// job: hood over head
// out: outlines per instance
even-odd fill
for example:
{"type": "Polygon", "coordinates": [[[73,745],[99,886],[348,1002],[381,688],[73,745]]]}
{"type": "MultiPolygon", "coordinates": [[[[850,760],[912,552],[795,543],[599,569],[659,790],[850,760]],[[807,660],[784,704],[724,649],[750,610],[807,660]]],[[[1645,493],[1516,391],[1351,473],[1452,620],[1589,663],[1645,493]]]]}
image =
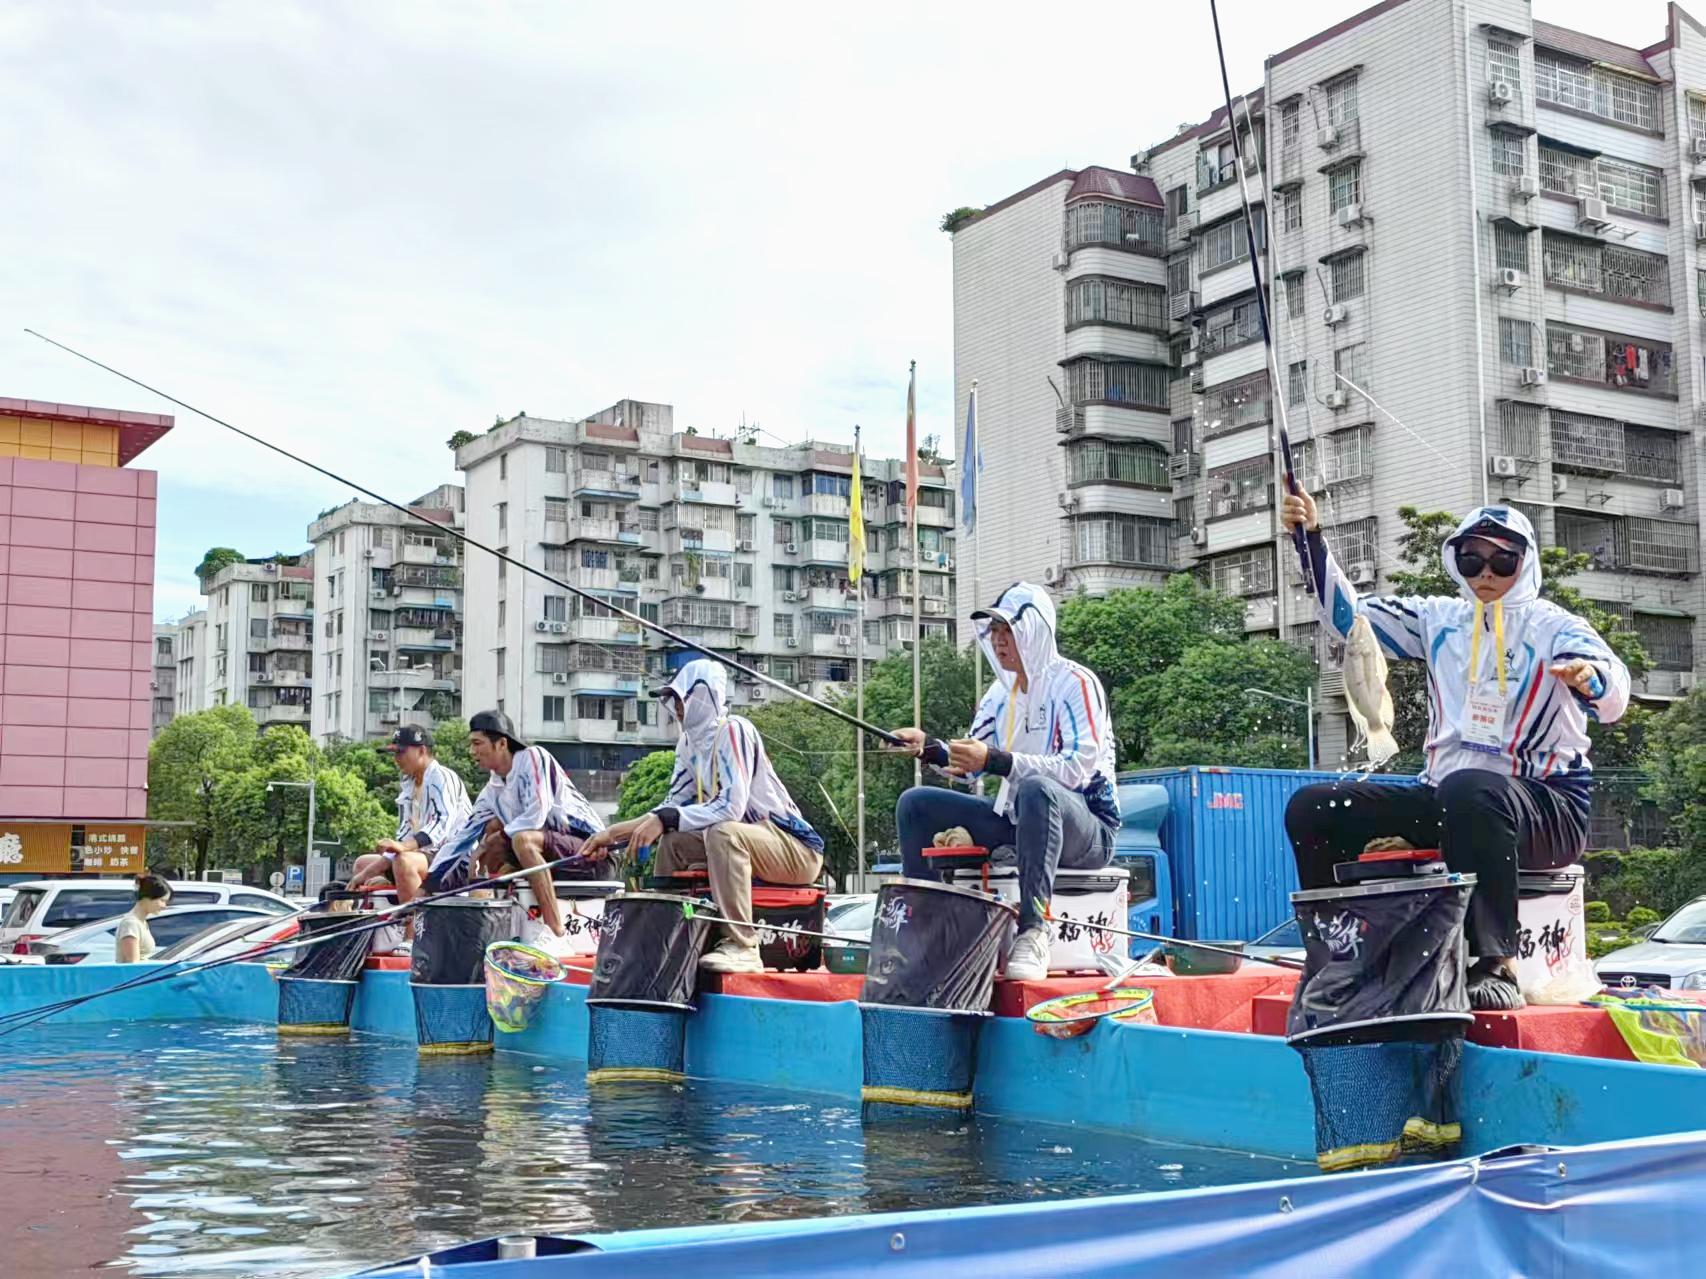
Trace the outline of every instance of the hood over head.
{"type": "Polygon", "coordinates": [[[978,624],[978,640],[986,658],[999,679],[1009,688],[1014,687],[1015,675],[999,666],[989,634],[991,620],[1004,621],[1013,631],[1027,680],[1034,684],[1059,658],[1055,640],[1056,612],[1052,598],[1046,588],[1020,581],[1007,588],[991,606],[973,611],[971,618],[978,624]]]}
{"type": "Polygon", "coordinates": [[[1538,598],[1541,584],[1538,543],[1532,525],[1525,515],[1509,505],[1489,505],[1475,508],[1463,519],[1455,533],[1442,546],[1441,555],[1445,571],[1458,586],[1463,596],[1473,603],[1477,598],[1455,564],[1455,545],[1470,538],[1482,538],[1523,551],[1523,556],[1515,583],[1500,602],[1509,608],[1530,603],[1538,598]]]}
{"type": "Polygon", "coordinates": [[[702,658],[689,661],[679,669],[669,683],[654,691],[655,698],[666,692],[673,693],[681,702],[680,726],[683,734],[695,745],[708,742],[727,713],[727,669],[720,663],[709,659],[702,658]]]}

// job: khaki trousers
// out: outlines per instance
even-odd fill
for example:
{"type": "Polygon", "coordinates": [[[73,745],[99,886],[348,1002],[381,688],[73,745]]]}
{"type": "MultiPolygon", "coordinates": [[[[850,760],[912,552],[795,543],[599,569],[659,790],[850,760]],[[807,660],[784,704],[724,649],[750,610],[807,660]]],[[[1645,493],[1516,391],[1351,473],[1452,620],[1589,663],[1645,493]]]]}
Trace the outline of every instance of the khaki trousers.
{"type": "Polygon", "coordinates": [[[751,824],[728,821],[697,832],[671,832],[662,837],[655,858],[653,874],[664,876],[701,865],[707,869],[711,893],[721,915],[738,923],[723,926],[727,936],[744,947],[757,948],[758,938],[752,923],[752,880],[754,875],[771,883],[802,886],[814,882],[822,872],[822,855],[768,822],[751,824]]]}

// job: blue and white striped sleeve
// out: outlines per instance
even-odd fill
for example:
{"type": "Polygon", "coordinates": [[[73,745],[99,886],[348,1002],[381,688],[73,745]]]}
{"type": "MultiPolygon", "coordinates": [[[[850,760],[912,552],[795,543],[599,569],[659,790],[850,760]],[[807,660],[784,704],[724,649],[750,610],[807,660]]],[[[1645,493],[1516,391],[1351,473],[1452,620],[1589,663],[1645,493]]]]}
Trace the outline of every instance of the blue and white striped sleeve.
{"type": "Polygon", "coordinates": [[[1049,754],[1012,753],[1006,776],[1013,781],[1036,775],[1049,777],[1070,789],[1081,791],[1095,779],[1104,744],[1112,730],[1105,695],[1097,676],[1076,664],[1069,664],[1069,671],[1059,678],[1058,691],[1050,707],[1056,750],[1049,754]]]}
{"type": "Polygon", "coordinates": [[[413,835],[418,849],[425,851],[435,847],[459,828],[469,809],[465,792],[459,786],[448,781],[448,771],[441,768],[429,771],[427,778],[427,797],[423,827],[413,835]]]}
{"type": "Polygon", "coordinates": [[[1628,668],[1592,626],[1580,618],[1572,617],[1554,636],[1549,662],[1558,663],[1581,659],[1592,663],[1596,672],[1597,684],[1587,695],[1571,690],[1572,696],[1583,706],[1590,717],[1604,723],[1614,722],[1622,716],[1629,702],[1631,683],[1628,668]]]}
{"type": "Polygon", "coordinates": [[[1367,617],[1378,641],[1390,659],[1426,661],[1426,643],[1422,617],[1424,602],[1419,596],[1362,596],[1333,556],[1320,529],[1307,534],[1303,569],[1315,595],[1319,620],[1342,639],[1347,639],[1358,615],[1367,617]]]}

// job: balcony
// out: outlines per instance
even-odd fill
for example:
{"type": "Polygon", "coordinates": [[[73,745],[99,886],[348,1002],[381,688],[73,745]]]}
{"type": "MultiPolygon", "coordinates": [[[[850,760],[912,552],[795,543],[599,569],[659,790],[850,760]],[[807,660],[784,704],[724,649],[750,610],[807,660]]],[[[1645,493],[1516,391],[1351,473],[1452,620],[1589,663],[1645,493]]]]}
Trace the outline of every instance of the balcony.
{"type": "Polygon", "coordinates": [[[816,655],[831,656],[847,656],[853,653],[856,642],[854,635],[849,631],[845,633],[823,634],[813,634],[808,637],[804,650],[816,655]]]}
{"type": "Polygon", "coordinates": [[[1699,571],[1700,536],[1697,524],[1642,518],[1593,515],[1560,509],[1554,516],[1557,543],[1573,552],[1587,555],[1595,569],[1614,571],[1618,570],[1676,576],[1691,575],[1699,571]]]}
{"type": "Polygon", "coordinates": [[[638,644],[642,637],[642,628],[636,623],[614,617],[603,618],[582,616],[569,620],[566,635],[572,640],[596,643],[638,644]]]}
{"type": "Polygon", "coordinates": [[[954,514],[947,506],[938,507],[925,505],[921,502],[917,511],[919,528],[953,529],[954,524],[954,514]]]}
{"type": "Polygon", "coordinates": [[[677,483],[673,499],[680,503],[734,507],[738,504],[739,496],[732,483],[722,482],[682,480],[677,483]]]}
{"type": "Polygon", "coordinates": [[[542,542],[552,545],[585,542],[614,545],[639,546],[644,538],[638,523],[627,523],[613,518],[573,517],[565,522],[547,521],[542,542]]]}
{"type": "Polygon", "coordinates": [[[368,687],[379,689],[405,689],[451,691],[455,689],[456,681],[448,675],[439,675],[432,667],[409,667],[382,671],[370,671],[367,677],[368,687]]]}
{"type": "Polygon", "coordinates": [[[313,647],[310,635],[291,633],[274,633],[265,641],[264,648],[273,651],[308,651],[313,647]]]}
{"type": "Polygon", "coordinates": [[[455,644],[455,633],[453,628],[401,627],[394,628],[393,635],[395,647],[400,650],[451,651],[455,644]]]}
{"type": "Polygon", "coordinates": [[[402,549],[401,563],[406,564],[449,565],[453,562],[446,546],[431,544],[407,544],[402,549]]]}
{"type": "Polygon", "coordinates": [[[800,510],[802,514],[847,519],[850,514],[850,499],[836,494],[820,493],[808,494],[800,499],[800,510]]]}
{"type": "Polygon", "coordinates": [[[641,693],[643,678],[639,673],[621,673],[593,670],[576,670],[567,672],[541,673],[539,677],[545,693],[553,695],[566,693],[575,696],[595,696],[625,698],[637,697],[641,693]]]}
{"type": "Polygon", "coordinates": [[[577,471],[571,490],[574,496],[623,501],[637,501],[641,494],[640,476],[601,470],[589,470],[584,468],[577,471]]]}
{"type": "Polygon", "coordinates": [[[257,709],[254,713],[259,724],[264,727],[276,724],[290,724],[305,725],[309,722],[310,712],[308,705],[275,704],[271,706],[257,709]]]}

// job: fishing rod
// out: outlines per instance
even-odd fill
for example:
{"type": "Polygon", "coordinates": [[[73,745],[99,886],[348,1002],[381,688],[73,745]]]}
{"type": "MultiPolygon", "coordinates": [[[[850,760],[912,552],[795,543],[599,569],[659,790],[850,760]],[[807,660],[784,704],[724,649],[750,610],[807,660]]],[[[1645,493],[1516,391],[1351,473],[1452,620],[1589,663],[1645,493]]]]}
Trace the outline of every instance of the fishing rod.
{"type": "MultiPolygon", "coordinates": [[[[1246,239],[1270,381],[1270,400],[1275,416],[1284,483],[1290,494],[1301,496],[1303,492],[1296,475],[1289,433],[1278,359],[1271,328],[1268,301],[1261,270],[1253,212],[1245,170],[1245,155],[1235,114],[1218,13],[1218,0],[1209,1],[1229,133],[1246,227],[1246,239]]],[[[1292,541],[1303,567],[1306,586],[1314,593],[1313,566],[1308,554],[1305,532],[1300,525],[1292,530],[1292,541]]],[[[1246,121],[1254,128],[1246,103],[1246,121]]]]}
{"type": "Polygon", "coordinates": [[[329,929],[311,936],[286,939],[236,955],[189,964],[177,961],[169,967],[151,970],[107,988],[44,1005],[0,1015],[0,1037],[96,999],[164,981],[186,977],[235,963],[258,962],[274,954],[304,949],[388,926],[396,916],[443,900],[492,887],[549,870],[574,858],[574,853],[534,867],[515,870],[378,911],[355,915],[348,926],[329,929]]]}
{"type": "Polygon", "coordinates": [[[446,524],[426,518],[405,505],[109,365],[31,328],[23,331],[87,363],[324,476],[404,515],[410,520],[451,536],[465,546],[479,549],[574,596],[655,633],[668,640],[830,714],[861,731],[897,747],[905,743],[895,735],[799,689],[624,608],[482,542],[446,524]]]}

